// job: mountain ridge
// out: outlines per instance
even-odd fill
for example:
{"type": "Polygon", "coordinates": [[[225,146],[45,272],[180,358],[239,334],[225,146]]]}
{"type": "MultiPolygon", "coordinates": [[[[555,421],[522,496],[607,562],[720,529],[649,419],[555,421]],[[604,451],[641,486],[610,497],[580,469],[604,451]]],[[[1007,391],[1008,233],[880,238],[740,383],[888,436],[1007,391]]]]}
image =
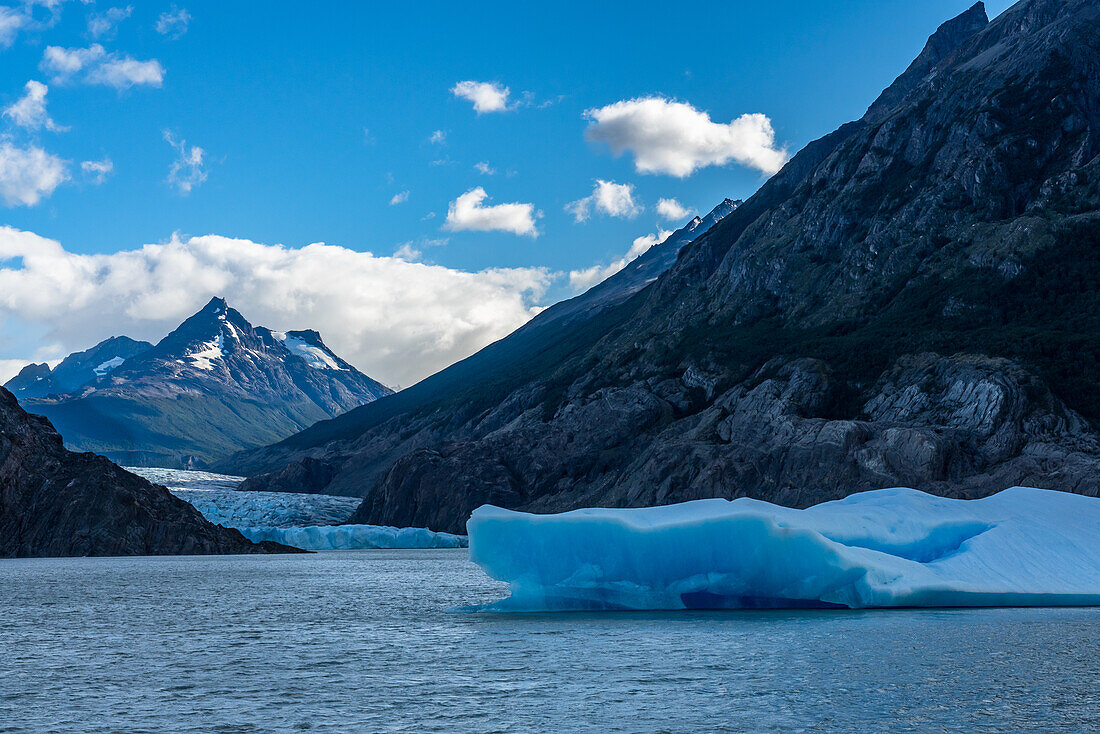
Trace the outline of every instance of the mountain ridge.
{"type": "Polygon", "coordinates": [[[125,464],[176,467],[199,466],[244,447],[269,442],[392,392],[389,388],[367,377],[327,348],[315,330],[279,332],[252,325],[223,299],[216,297],[154,345],[116,337],[66,359],[45,378],[39,368],[30,368],[12,381],[24,408],[49,416],[72,448],[95,451],[125,464]],[[80,378],[66,382],[55,377],[68,363],[81,367],[80,378]],[[60,390],[42,389],[42,383],[60,390]]]}

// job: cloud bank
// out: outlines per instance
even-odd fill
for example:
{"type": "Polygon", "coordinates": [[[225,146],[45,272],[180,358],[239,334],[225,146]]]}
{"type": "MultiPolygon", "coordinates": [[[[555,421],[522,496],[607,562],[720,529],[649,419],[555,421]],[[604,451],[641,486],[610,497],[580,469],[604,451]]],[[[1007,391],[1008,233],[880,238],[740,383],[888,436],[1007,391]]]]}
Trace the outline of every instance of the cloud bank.
{"type": "Polygon", "coordinates": [[[745,114],[726,124],[713,122],[707,112],[698,110],[689,104],[654,96],[620,101],[606,106],[587,110],[584,115],[590,122],[585,134],[589,141],[607,144],[616,156],[628,150],[633,153],[636,170],[640,173],[661,173],[683,178],[706,166],[723,165],[731,161],[770,175],[778,171],[788,158],[787,151],[776,148],[774,131],[768,117],[762,114],[745,114]]]}
{"type": "Polygon", "coordinates": [[[494,268],[472,273],[318,243],[297,249],[217,236],[191,237],[100,256],[68,253],[59,242],[9,227],[0,227],[0,316],[45,328],[44,338],[66,352],[86,348],[115,333],[156,341],[216,295],[224,296],[252,322],[277,329],[317,328],[333,349],[368,374],[388,384],[406,386],[470,354],[513,331],[534,315],[552,276],[542,268],[494,268]]]}

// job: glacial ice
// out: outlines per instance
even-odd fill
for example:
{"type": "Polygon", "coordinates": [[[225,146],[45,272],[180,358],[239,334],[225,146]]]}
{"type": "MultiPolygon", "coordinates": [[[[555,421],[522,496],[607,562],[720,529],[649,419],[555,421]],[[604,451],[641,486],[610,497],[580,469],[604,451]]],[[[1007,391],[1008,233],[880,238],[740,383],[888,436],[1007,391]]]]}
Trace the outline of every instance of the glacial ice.
{"type": "Polygon", "coordinates": [[[1002,606],[1100,605],[1100,499],[1016,486],[984,499],[952,500],[905,488],[869,491],[799,510],[745,498],[730,501],[715,499],[645,509],[587,509],[553,515],[535,515],[486,506],[476,509],[468,522],[470,557],[491,577],[511,584],[511,597],[487,606],[498,610],[616,610],[721,608],[1002,606]]]}
{"type": "Polygon", "coordinates": [[[462,536],[410,527],[402,528],[368,525],[331,525],[304,527],[243,527],[239,529],[246,537],[255,542],[269,540],[307,550],[394,549],[458,548],[467,546],[466,538],[462,536]]]}
{"type": "Polygon", "coordinates": [[[193,470],[128,467],[130,471],[166,487],[175,495],[191,504],[211,522],[238,529],[252,541],[270,540],[308,550],[457,548],[466,546],[466,537],[417,528],[401,528],[367,525],[339,525],[349,518],[361,502],[359,498],[328,495],[237,490],[243,478],[193,470]]]}

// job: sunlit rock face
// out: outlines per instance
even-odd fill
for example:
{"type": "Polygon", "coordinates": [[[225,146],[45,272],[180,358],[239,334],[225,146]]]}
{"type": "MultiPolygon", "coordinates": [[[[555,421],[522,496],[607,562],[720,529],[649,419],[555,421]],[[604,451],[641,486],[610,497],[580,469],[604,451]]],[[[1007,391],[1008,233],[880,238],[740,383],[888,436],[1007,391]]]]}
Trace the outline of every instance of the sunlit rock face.
{"type": "Polygon", "coordinates": [[[951,500],[904,488],[869,491],[799,511],[753,500],[706,500],[645,509],[588,509],[553,515],[525,514],[487,506],[475,511],[468,523],[471,559],[493,578],[510,583],[512,596],[488,607],[503,610],[612,610],[728,608],[1086,605],[1100,604],[1100,546],[1095,539],[1100,516],[1100,499],[1018,486],[979,500],[951,500]]]}

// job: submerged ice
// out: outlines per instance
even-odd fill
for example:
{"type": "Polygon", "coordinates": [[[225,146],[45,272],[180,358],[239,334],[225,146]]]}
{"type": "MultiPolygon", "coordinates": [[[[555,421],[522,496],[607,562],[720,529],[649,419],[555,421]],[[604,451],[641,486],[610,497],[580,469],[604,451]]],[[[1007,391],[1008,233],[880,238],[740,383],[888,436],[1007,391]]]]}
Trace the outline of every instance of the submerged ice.
{"type": "Polygon", "coordinates": [[[1100,605],[1100,499],[1018,486],[983,499],[955,501],[904,488],[866,492],[798,511],[751,499],[695,501],[672,506],[638,509],[586,509],[554,515],[532,515],[483,505],[468,520],[470,556],[490,577],[510,583],[512,596],[490,607],[515,610],[638,609],[1052,605],[1100,605]]]}

